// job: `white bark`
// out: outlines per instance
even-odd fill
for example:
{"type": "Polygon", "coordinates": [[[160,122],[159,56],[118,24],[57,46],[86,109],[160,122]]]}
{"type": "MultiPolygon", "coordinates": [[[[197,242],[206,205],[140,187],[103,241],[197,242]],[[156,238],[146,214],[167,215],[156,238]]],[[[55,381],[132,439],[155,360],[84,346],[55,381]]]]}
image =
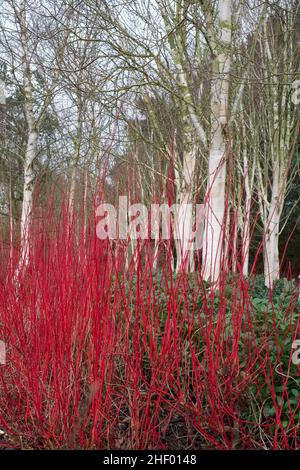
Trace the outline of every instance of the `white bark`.
{"type": "Polygon", "coordinates": [[[218,280],[220,274],[221,264],[221,257],[223,242],[225,199],[226,167],[227,138],[228,106],[229,72],[231,63],[229,50],[231,42],[231,0],[220,0],[218,7],[218,19],[220,31],[220,37],[218,42],[215,46],[216,50],[216,56],[214,60],[213,67],[211,109],[212,122],[211,125],[211,141],[209,153],[208,184],[205,204],[206,210],[206,224],[204,233],[203,256],[203,276],[205,280],[209,280],[214,283],[218,280]]]}
{"type": "Polygon", "coordinates": [[[277,212],[272,218],[272,222],[269,226],[274,228],[271,229],[266,238],[264,249],[264,272],[265,284],[268,288],[272,288],[275,281],[279,279],[279,260],[278,237],[279,217],[277,212]]]}
{"type": "Polygon", "coordinates": [[[175,216],[175,234],[177,238],[175,245],[176,249],[176,256],[177,260],[176,265],[176,272],[184,271],[187,272],[192,272],[194,269],[194,254],[192,248],[192,241],[190,238],[193,228],[193,217],[192,204],[193,200],[192,195],[192,190],[194,178],[196,158],[195,146],[191,146],[191,150],[183,154],[182,171],[176,171],[177,201],[177,213],[175,216]]]}
{"type": "Polygon", "coordinates": [[[28,264],[29,258],[29,231],[32,217],[33,201],[33,193],[34,179],[33,162],[36,157],[37,143],[37,132],[33,130],[29,132],[24,165],[24,177],[23,196],[21,220],[21,252],[20,265],[24,267],[28,264]]]}
{"type": "Polygon", "coordinates": [[[251,174],[250,174],[248,153],[247,150],[247,145],[245,142],[246,136],[245,127],[243,123],[242,128],[243,128],[242,137],[244,139],[243,148],[243,171],[245,195],[245,200],[243,209],[243,213],[241,216],[241,222],[240,226],[241,230],[242,246],[242,267],[243,275],[246,279],[249,274],[249,260],[251,228],[250,224],[251,210],[251,205],[255,172],[255,159],[252,163],[251,174]]]}
{"type": "Polygon", "coordinates": [[[193,270],[193,266],[191,254],[192,253],[191,248],[190,234],[192,233],[193,223],[193,214],[191,208],[191,200],[190,193],[183,193],[179,196],[180,198],[175,219],[175,234],[177,238],[176,241],[176,256],[177,260],[176,265],[176,272],[184,271],[185,272],[190,272],[193,270]]]}
{"type": "Polygon", "coordinates": [[[246,279],[249,274],[249,262],[250,240],[250,224],[251,202],[251,194],[246,191],[246,201],[245,201],[243,221],[244,221],[242,233],[242,267],[243,275],[246,279]]]}
{"type": "MultiPolygon", "coordinates": [[[[296,50],[294,39],[294,30],[297,19],[297,12],[287,9],[285,13],[285,20],[275,26],[280,29],[280,48],[278,48],[278,38],[274,32],[272,23],[264,25],[260,45],[263,67],[263,76],[266,83],[270,82],[270,86],[266,86],[267,102],[268,107],[265,117],[267,123],[266,130],[266,139],[264,143],[265,156],[268,166],[258,158],[258,169],[257,176],[260,189],[259,193],[260,213],[264,229],[264,269],[265,283],[268,288],[272,288],[274,283],[280,277],[279,240],[279,226],[284,203],[288,188],[288,180],[292,153],[293,141],[297,141],[299,130],[299,107],[293,105],[291,98],[291,86],[287,86],[291,77],[299,69],[299,55],[296,50]],[[273,173],[270,179],[270,168],[273,173]]],[[[261,113],[265,113],[262,108],[261,113]]]]}
{"type": "Polygon", "coordinates": [[[269,207],[269,216],[265,227],[266,235],[265,233],[264,256],[264,268],[265,284],[268,288],[272,287],[275,281],[279,279],[280,271],[278,241],[279,243],[279,228],[281,209],[279,205],[280,193],[280,184],[279,161],[276,161],[274,166],[273,177],[272,194],[271,203],[269,207]]]}
{"type": "Polygon", "coordinates": [[[28,134],[26,151],[24,161],[24,175],[23,196],[21,220],[21,251],[20,264],[19,268],[27,265],[29,258],[29,232],[32,216],[33,200],[34,178],[35,176],[33,167],[34,161],[37,155],[37,137],[38,139],[37,125],[33,110],[32,84],[31,79],[30,62],[28,49],[27,26],[26,12],[27,2],[23,1],[20,6],[19,17],[22,52],[22,59],[24,86],[24,103],[26,118],[28,129],[28,134]]]}

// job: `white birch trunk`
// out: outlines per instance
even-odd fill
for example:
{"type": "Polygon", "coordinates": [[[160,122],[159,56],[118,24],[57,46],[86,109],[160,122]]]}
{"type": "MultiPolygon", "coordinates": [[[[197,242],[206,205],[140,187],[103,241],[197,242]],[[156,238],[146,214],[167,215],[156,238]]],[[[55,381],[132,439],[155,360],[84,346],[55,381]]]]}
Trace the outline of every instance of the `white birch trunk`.
{"type": "Polygon", "coordinates": [[[27,144],[24,162],[24,175],[23,196],[21,220],[21,253],[20,262],[17,272],[22,266],[23,268],[28,264],[29,258],[29,230],[32,218],[33,198],[34,180],[35,176],[33,167],[35,159],[37,155],[37,142],[38,136],[37,125],[33,110],[33,102],[31,76],[28,47],[26,10],[27,6],[27,2],[23,1],[20,6],[20,28],[22,51],[22,60],[24,84],[24,103],[28,132],[27,144]]]}
{"type": "Polygon", "coordinates": [[[250,239],[250,219],[251,201],[251,197],[248,198],[248,195],[246,195],[246,201],[244,211],[245,209],[244,220],[244,225],[242,235],[242,242],[243,246],[242,251],[242,261],[243,265],[242,268],[243,275],[246,279],[247,278],[249,274],[249,261],[250,239]]]}
{"type": "Polygon", "coordinates": [[[250,241],[250,227],[251,205],[251,196],[253,188],[253,184],[255,172],[255,160],[252,164],[252,168],[251,179],[249,173],[249,165],[248,158],[247,149],[248,148],[244,147],[243,152],[243,169],[245,189],[245,195],[246,195],[244,207],[244,212],[242,218],[243,222],[242,231],[242,265],[243,275],[246,279],[249,274],[249,263],[250,241]]]}
{"type": "Polygon", "coordinates": [[[175,235],[177,239],[175,243],[177,260],[176,265],[176,272],[184,271],[187,272],[192,272],[194,269],[194,254],[192,250],[192,242],[190,238],[193,228],[193,211],[191,210],[192,198],[192,189],[194,178],[196,157],[194,144],[189,152],[184,153],[182,166],[183,170],[180,175],[176,171],[176,185],[178,189],[177,202],[178,203],[177,214],[175,214],[175,235]]]}
{"type": "Polygon", "coordinates": [[[205,204],[206,208],[206,224],[204,233],[203,256],[203,276],[205,280],[209,280],[213,283],[217,281],[220,275],[223,241],[225,201],[226,165],[226,156],[227,146],[226,137],[228,117],[228,96],[230,64],[231,64],[229,48],[231,43],[231,0],[220,0],[218,7],[218,19],[220,31],[220,40],[216,48],[216,56],[214,60],[213,67],[211,111],[212,120],[211,137],[211,143],[209,153],[208,184],[205,204]]]}
{"type": "Polygon", "coordinates": [[[29,231],[32,218],[33,200],[33,193],[34,179],[35,177],[33,169],[33,163],[36,156],[38,134],[34,130],[29,133],[24,165],[24,177],[23,196],[21,220],[21,253],[20,266],[27,266],[29,259],[29,239],[30,235],[29,231]]]}
{"type": "Polygon", "coordinates": [[[265,285],[271,289],[275,281],[279,279],[280,274],[279,253],[279,249],[278,245],[279,241],[279,227],[281,210],[279,205],[280,189],[279,161],[274,163],[272,194],[271,203],[269,209],[269,215],[266,228],[265,226],[266,235],[265,233],[264,260],[264,269],[265,285]]]}
{"type": "Polygon", "coordinates": [[[278,237],[278,232],[279,218],[277,213],[272,219],[273,230],[267,236],[264,248],[264,270],[265,284],[268,288],[272,288],[274,282],[279,279],[279,260],[278,237]]]}
{"type": "Polygon", "coordinates": [[[270,33],[265,23],[263,32],[264,34],[261,46],[262,53],[266,55],[264,65],[265,80],[271,75],[270,82],[272,86],[267,87],[270,106],[268,114],[268,127],[270,135],[265,146],[268,150],[269,166],[272,170],[271,185],[269,181],[269,173],[265,169],[264,174],[265,189],[263,185],[263,171],[261,167],[258,173],[261,188],[260,205],[260,211],[265,233],[264,244],[264,269],[265,285],[271,289],[280,276],[279,241],[279,225],[287,189],[288,173],[292,154],[290,148],[292,141],[298,137],[298,128],[299,116],[298,108],[294,106],[290,98],[290,90],[288,86],[281,88],[282,84],[289,81],[289,77],[293,75],[298,66],[294,59],[296,55],[294,48],[292,32],[295,25],[296,16],[290,11],[286,13],[285,22],[281,24],[281,41],[280,56],[274,37],[270,33]],[[268,187],[272,195],[268,201],[268,187]]]}

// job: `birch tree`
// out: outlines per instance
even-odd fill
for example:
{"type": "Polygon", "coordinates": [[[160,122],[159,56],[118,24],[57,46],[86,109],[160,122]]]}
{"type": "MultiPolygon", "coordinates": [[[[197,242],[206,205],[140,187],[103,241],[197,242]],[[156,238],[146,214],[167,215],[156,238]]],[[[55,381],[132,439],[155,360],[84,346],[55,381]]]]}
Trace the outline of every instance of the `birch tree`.
{"type": "Polygon", "coordinates": [[[210,29],[210,42],[213,53],[211,91],[211,134],[209,152],[207,191],[205,203],[205,225],[203,249],[203,275],[205,280],[209,279],[213,283],[218,281],[221,268],[221,257],[223,240],[225,202],[226,168],[226,160],[228,149],[228,116],[229,108],[228,104],[231,57],[231,30],[232,4],[231,0],[220,0],[217,5],[216,22],[216,31],[214,27],[214,20],[212,12],[208,12],[208,22],[210,29]]]}
{"type": "Polygon", "coordinates": [[[259,47],[259,59],[255,68],[256,76],[261,83],[254,86],[257,112],[250,115],[253,128],[257,139],[256,166],[256,181],[260,215],[264,230],[263,247],[265,283],[267,287],[271,288],[280,275],[279,241],[280,229],[280,221],[287,192],[289,179],[293,170],[290,166],[294,150],[299,134],[299,107],[292,102],[293,81],[297,78],[299,69],[299,47],[295,39],[295,26],[299,12],[299,5],[292,5],[288,2],[281,2],[271,13],[268,21],[264,23],[260,36],[259,47]]]}
{"type": "Polygon", "coordinates": [[[24,175],[23,198],[21,220],[21,264],[27,264],[29,255],[29,231],[33,202],[33,195],[34,173],[33,165],[37,155],[38,123],[33,110],[33,92],[32,77],[30,65],[30,55],[28,39],[27,6],[27,0],[21,2],[19,10],[15,9],[16,18],[19,24],[22,53],[23,82],[24,98],[24,105],[26,118],[28,129],[28,134],[26,150],[24,160],[24,175]]]}
{"type": "Polygon", "coordinates": [[[54,54],[59,62],[63,55],[64,41],[56,51],[51,50],[47,37],[53,33],[50,23],[39,15],[38,6],[36,2],[31,3],[27,0],[18,1],[14,0],[6,0],[4,3],[6,20],[8,24],[3,23],[1,30],[1,43],[5,51],[5,55],[11,69],[11,74],[14,78],[15,84],[21,91],[27,128],[26,147],[23,159],[23,192],[20,227],[21,252],[18,272],[22,266],[27,266],[29,258],[29,232],[32,219],[34,184],[36,177],[36,170],[38,161],[38,139],[41,127],[47,117],[47,111],[54,97],[58,80],[57,71],[52,71],[49,65],[54,59],[54,54]],[[41,55],[40,47],[42,49],[43,59],[41,55]]]}

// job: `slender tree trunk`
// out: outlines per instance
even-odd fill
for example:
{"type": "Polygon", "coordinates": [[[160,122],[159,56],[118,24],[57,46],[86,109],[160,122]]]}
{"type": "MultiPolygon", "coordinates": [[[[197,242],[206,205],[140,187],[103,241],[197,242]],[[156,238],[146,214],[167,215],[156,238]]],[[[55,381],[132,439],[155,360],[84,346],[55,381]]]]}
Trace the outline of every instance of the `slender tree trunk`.
{"type": "MultiPolygon", "coordinates": [[[[237,272],[237,266],[238,248],[238,224],[236,219],[234,222],[234,225],[233,240],[232,249],[232,272],[235,273],[237,272]]],[[[230,238],[230,233],[229,236],[230,238]]]]}
{"type": "Polygon", "coordinates": [[[23,267],[27,265],[29,260],[29,231],[32,218],[33,200],[33,190],[35,174],[34,175],[33,164],[36,157],[37,147],[37,141],[38,135],[36,131],[32,130],[29,133],[25,157],[24,168],[24,175],[23,198],[21,220],[21,257],[20,262],[23,267]]]}
{"type": "Polygon", "coordinates": [[[26,118],[28,129],[28,134],[26,150],[24,161],[24,175],[23,196],[21,220],[21,250],[20,265],[18,269],[27,265],[29,260],[29,229],[31,224],[33,204],[33,194],[35,174],[33,167],[37,154],[37,143],[38,135],[37,124],[33,110],[33,101],[31,75],[28,49],[27,26],[26,12],[27,2],[23,0],[20,5],[19,15],[22,51],[22,58],[24,85],[24,103],[26,118]]]}
{"type": "Polygon", "coordinates": [[[265,284],[268,288],[272,287],[275,281],[279,279],[279,260],[278,237],[278,233],[276,228],[277,224],[276,219],[278,219],[278,214],[273,218],[274,228],[267,236],[264,248],[264,270],[265,284]]]}
{"type": "Polygon", "coordinates": [[[13,195],[12,180],[11,169],[10,171],[10,175],[9,192],[9,244],[10,248],[9,249],[10,253],[10,257],[11,269],[13,265],[13,258],[14,252],[13,243],[14,223],[13,199],[13,195]]]}
{"type": "Polygon", "coordinates": [[[203,254],[203,276],[205,280],[209,280],[213,283],[219,280],[221,265],[221,255],[223,246],[224,228],[225,198],[226,168],[228,108],[229,75],[231,62],[229,49],[231,42],[231,0],[220,0],[218,8],[218,19],[220,31],[220,39],[215,46],[216,55],[213,64],[211,111],[212,120],[211,127],[211,141],[209,153],[208,182],[206,199],[205,203],[206,223],[204,235],[203,254]]]}
{"type": "Polygon", "coordinates": [[[279,227],[281,211],[279,205],[280,189],[279,160],[274,165],[273,177],[272,196],[271,203],[269,209],[269,215],[266,228],[265,226],[266,236],[264,250],[264,269],[265,283],[267,287],[271,288],[276,280],[278,280],[280,275],[279,252],[279,227]]]}
{"type": "Polygon", "coordinates": [[[176,272],[182,271],[189,272],[194,271],[194,254],[191,247],[192,242],[190,238],[193,228],[193,217],[192,204],[193,200],[192,195],[192,190],[194,178],[196,157],[195,151],[195,147],[190,140],[188,143],[190,150],[184,153],[182,167],[182,172],[176,174],[176,185],[178,189],[177,200],[178,207],[175,215],[175,219],[176,251],[177,262],[176,263],[176,272]]]}
{"type": "Polygon", "coordinates": [[[85,168],[84,173],[84,192],[83,196],[84,214],[84,244],[86,244],[87,238],[88,218],[88,168],[85,168]]]}
{"type": "Polygon", "coordinates": [[[77,173],[80,154],[80,139],[77,135],[75,142],[74,151],[74,156],[72,164],[71,179],[70,183],[69,202],[69,211],[70,219],[72,220],[74,214],[75,196],[77,177],[77,173]]]}
{"type": "Polygon", "coordinates": [[[251,198],[248,199],[248,196],[246,196],[245,210],[244,219],[244,224],[242,234],[242,265],[243,275],[246,279],[247,278],[249,274],[249,262],[250,240],[250,218],[251,202],[251,198]]]}
{"type": "MultiPolygon", "coordinates": [[[[243,276],[246,278],[249,274],[249,263],[250,241],[250,226],[251,204],[251,194],[252,190],[254,173],[255,168],[253,166],[252,175],[250,179],[247,150],[245,146],[243,149],[243,170],[244,174],[245,196],[245,200],[243,217],[242,236],[242,262],[243,276]]],[[[253,164],[255,167],[255,161],[253,164]]]]}

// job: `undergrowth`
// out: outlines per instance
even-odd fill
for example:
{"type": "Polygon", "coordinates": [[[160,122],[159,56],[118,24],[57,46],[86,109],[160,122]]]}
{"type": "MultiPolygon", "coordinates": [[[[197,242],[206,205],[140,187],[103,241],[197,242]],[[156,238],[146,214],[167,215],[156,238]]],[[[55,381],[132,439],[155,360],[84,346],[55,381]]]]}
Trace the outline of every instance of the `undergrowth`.
{"type": "Polygon", "coordinates": [[[219,290],[213,291],[202,279],[198,269],[194,274],[173,274],[168,257],[155,273],[148,255],[153,247],[146,241],[139,252],[136,270],[132,264],[125,268],[126,247],[116,250],[110,243],[96,239],[93,222],[86,236],[70,227],[62,214],[59,218],[37,218],[32,231],[29,264],[16,272],[19,252],[2,249],[0,296],[0,337],[7,345],[7,364],[0,366],[0,427],[5,433],[5,446],[27,449],[299,449],[300,389],[299,365],[292,363],[293,341],[300,338],[298,290],[296,284],[286,279],[279,281],[271,293],[264,287],[261,275],[245,279],[242,275],[223,272],[219,290]]]}

